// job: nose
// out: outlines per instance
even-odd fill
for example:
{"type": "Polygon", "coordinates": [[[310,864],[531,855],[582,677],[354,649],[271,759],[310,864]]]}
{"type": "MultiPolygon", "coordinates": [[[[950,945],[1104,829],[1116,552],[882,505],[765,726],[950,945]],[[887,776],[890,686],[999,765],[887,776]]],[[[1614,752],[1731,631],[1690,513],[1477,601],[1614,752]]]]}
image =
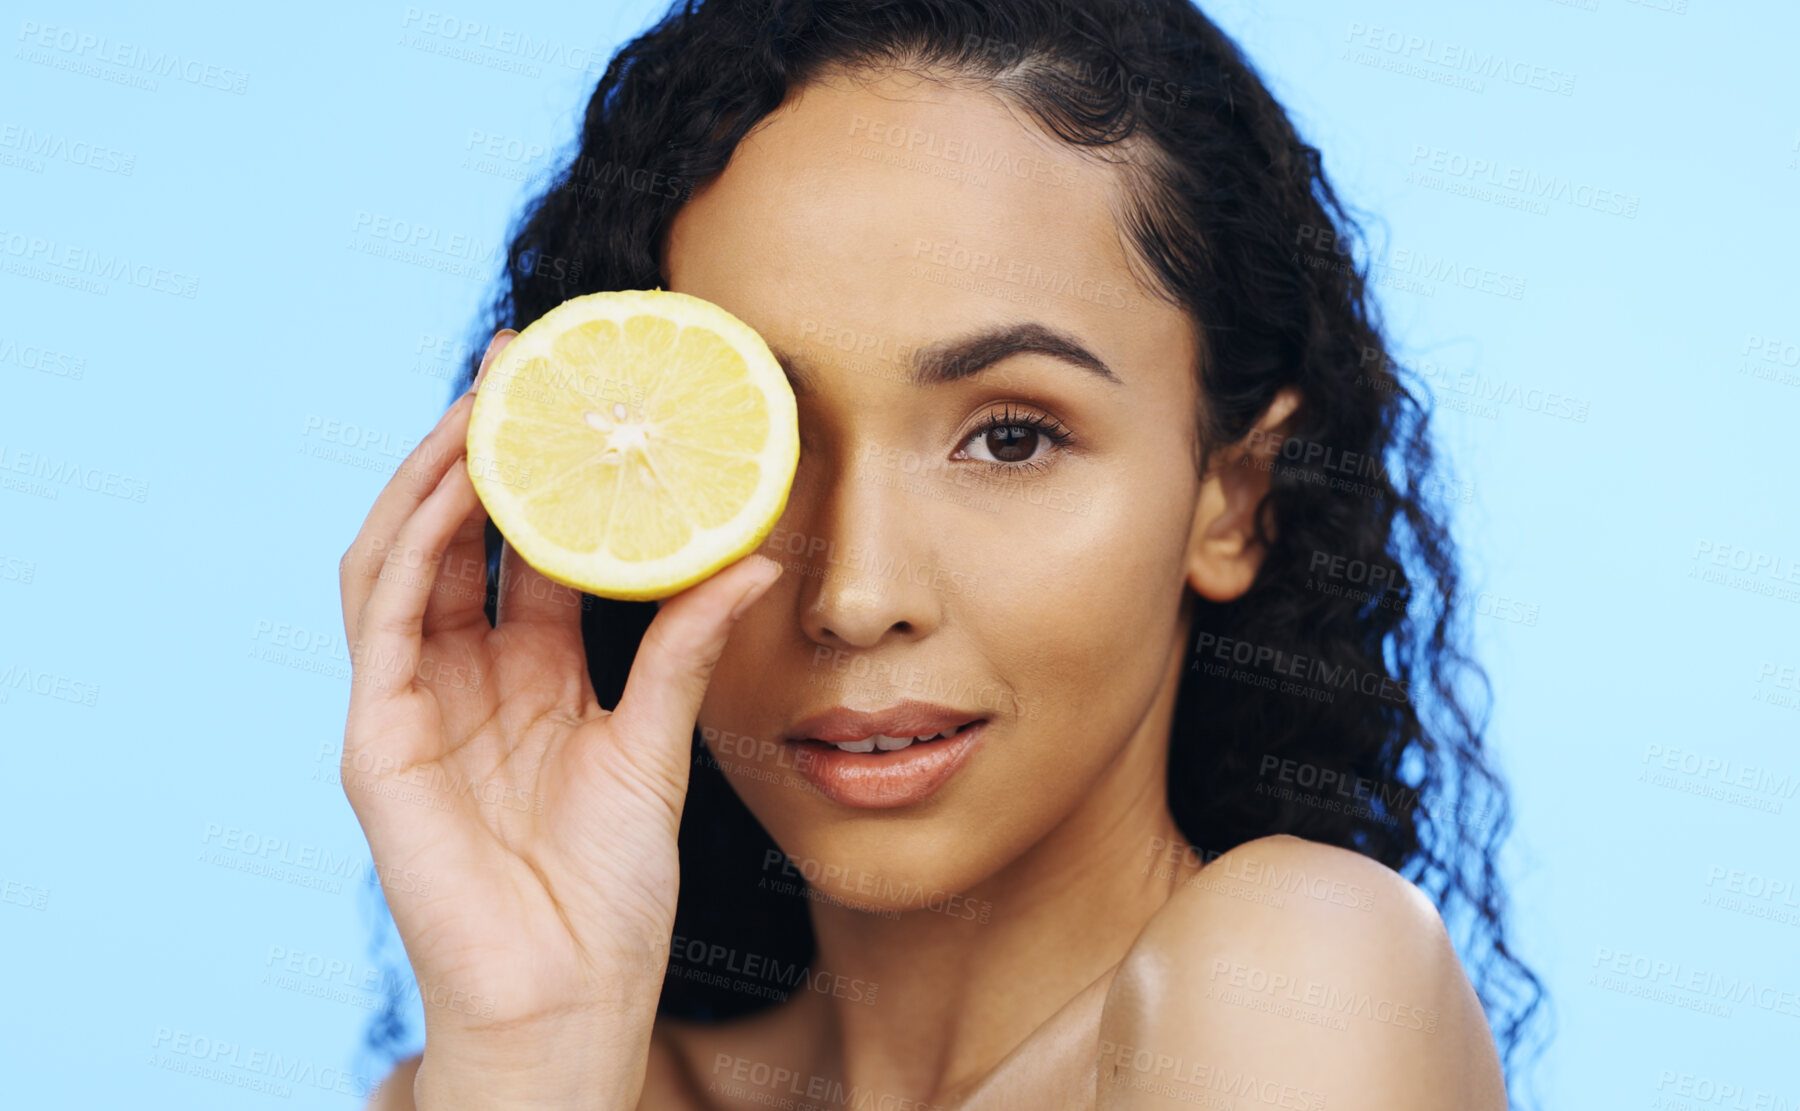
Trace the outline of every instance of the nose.
{"type": "Polygon", "coordinates": [[[929,527],[929,515],[917,494],[880,484],[865,462],[836,459],[829,475],[816,473],[793,524],[784,517],[784,525],[807,536],[807,574],[802,577],[801,620],[804,634],[815,643],[840,650],[869,650],[891,641],[913,641],[927,636],[943,622],[943,601],[934,584],[939,533],[929,527]]]}

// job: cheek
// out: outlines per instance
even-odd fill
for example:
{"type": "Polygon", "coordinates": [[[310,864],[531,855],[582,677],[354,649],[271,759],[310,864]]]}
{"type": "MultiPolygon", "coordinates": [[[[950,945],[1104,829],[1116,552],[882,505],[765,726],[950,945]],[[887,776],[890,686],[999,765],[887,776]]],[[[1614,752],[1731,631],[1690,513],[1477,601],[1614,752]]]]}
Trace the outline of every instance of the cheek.
{"type": "Polygon", "coordinates": [[[996,517],[964,553],[981,585],[968,599],[968,631],[1000,658],[1038,659],[1062,669],[1074,664],[1083,671],[1110,670],[1111,664],[1162,650],[1159,642],[1173,625],[1181,598],[1189,514],[1176,512],[1175,502],[1122,482],[1114,487],[1086,486],[1067,510],[1037,507],[996,517]]]}
{"type": "Polygon", "coordinates": [[[773,680],[781,691],[805,690],[813,660],[812,645],[797,647],[791,626],[796,603],[790,578],[797,578],[805,570],[796,559],[774,556],[784,564],[783,577],[733,627],[708,683],[697,720],[699,727],[726,730],[770,741],[777,739],[784,724],[769,715],[775,708],[768,697],[773,680]],[[778,676],[771,676],[771,661],[777,661],[778,676]]]}

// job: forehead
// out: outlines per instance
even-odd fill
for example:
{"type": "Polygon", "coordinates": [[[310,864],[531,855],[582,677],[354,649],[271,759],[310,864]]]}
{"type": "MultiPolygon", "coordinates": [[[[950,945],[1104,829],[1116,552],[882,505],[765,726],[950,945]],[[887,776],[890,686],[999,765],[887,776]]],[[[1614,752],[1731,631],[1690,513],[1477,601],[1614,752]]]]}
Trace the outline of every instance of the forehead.
{"type": "Polygon", "coordinates": [[[1048,135],[997,94],[953,87],[912,75],[835,76],[806,86],[762,121],[738,147],[726,169],[691,198],[671,223],[666,260],[671,287],[716,301],[780,346],[795,350],[825,334],[853,337],[841,350],[876,343],[916,343],[997,323],[1036,319],[1106,343],[1169,324],[1134,278],[1116,217],[1119,172],[1048,135]]]}

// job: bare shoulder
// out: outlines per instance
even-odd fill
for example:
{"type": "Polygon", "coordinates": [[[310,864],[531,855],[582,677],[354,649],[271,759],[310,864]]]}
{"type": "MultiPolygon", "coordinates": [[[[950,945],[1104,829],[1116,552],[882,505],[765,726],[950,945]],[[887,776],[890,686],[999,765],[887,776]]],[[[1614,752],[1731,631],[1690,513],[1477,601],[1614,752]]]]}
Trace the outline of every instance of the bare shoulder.
{"type": "Polygon", "coordinates": [[[1422,892],[1390,868],[1347,850],[1279,834],[1240,845],[1205,866],[1152,918],[1118,969],[1101,1018],[1097,1108],[1124,1111],[1182,1103],[1228,1106],[1241,1094],[1283,1109],[1434,1111],[1440,1108],[1505,1111],[1504,1086],[1491,1032],[1436,908],[1422,892]]]}

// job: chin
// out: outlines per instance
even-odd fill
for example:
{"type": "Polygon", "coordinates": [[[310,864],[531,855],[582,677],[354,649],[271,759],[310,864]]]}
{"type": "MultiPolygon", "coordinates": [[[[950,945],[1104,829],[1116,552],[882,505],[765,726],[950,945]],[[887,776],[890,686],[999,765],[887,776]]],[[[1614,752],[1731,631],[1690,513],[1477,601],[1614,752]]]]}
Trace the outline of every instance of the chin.
{"type": "Polygon", "coordinates": [[[984,921],[991,909],[965,894],[1000,866],[998,846],[981,842],[979,832],[944,816],[940,819],[901,823],[872,821],[867,816],[817,824],[762,820],[787,858],[770,864],[768,872],[794,882],[805,880],[822,904],[887,915],[924,910],[984,921]]]}

